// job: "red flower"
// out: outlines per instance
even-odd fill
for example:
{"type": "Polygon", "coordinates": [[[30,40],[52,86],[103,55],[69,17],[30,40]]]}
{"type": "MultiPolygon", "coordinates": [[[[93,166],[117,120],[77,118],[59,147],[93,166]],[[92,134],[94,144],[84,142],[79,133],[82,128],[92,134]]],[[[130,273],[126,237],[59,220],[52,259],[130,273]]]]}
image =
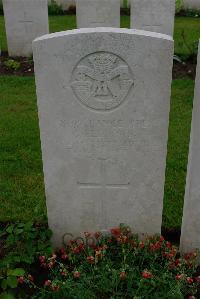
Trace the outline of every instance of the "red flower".
{"type": "Polygon", "coordinates": [[[163,257],[164,257],[168,258],[168,254],[169,256],[168,252],[164,252],[162,253],[163,257]]]}
{"type": "Polygon", "coordinates": [[[185,254],[184,258],[186,261],[192,259],[196,258],[197,254],[196,252],[193,252],[185,254]]]}
{"type": "Polygon", "coordinates": [[[70,247],[74,245],[75,241],[74,240],[70,240],[68,243],[68,244],[70,247]]]}
{"type": "Polygon", "coordinates": [[[195,278],[195,281],[199,283],[200,283],[200,276],[199,276],[195,278]]]}
{"type": "Polygon", "coordinates": [[[120,279],[125,279],[126,277],[127,276],[125,271],[122,271],[120,274],[120,279]]]}
{"type": "Polygon", "coordinates": [[[161,243],[163,243],[164,239],[163,235],[162,237],[161,235],[159,241],[161,243]]]}
{"type": "Polygon", "coordinates": [[[171,249],[169,253],[168,253],[166,257],[168,257],[170,260],[170,258],[174,258],[176,256],[177,252],[178,251],[174,248],[172,249],[171,249]]]}
{"type": "Polygon", "coordinates": [[[161,245],[161,243],[159,242],[154,243],[156,244],[152,244],[151,242],[150,246],[150,250],[153,251],[160,249],[161,245]]]}
{"type": "Polygon", "coordinates": [[[144,248],[145,245],[143,241],[142,240],[139,244],[140,249],[141,248],[144,248]]]}
{"type": "Polygon", "coordinates": [[[80,245],[73,248],[72,250],[74,254],[77,254],[81,252],[84,248],[84,244],[80,244],[80,245]]]}
{"type": "Polygon", "coordinates": [[[153,277],[152,273],[146,270],[144,272],[143,270],[142,276],[143,278],[148,279],[153,277]]]}
{"type": "Polygon", "coordinates": [[[172,246],[172,245],[168,240],[166,243],[166,247],[169,248],[173,247],[172,246]]]}
{"type": "Polygon", "coordinates": [[[122,235],[117,238],[117,242],[121,243],[119,244],[123,244],[127,243],[128,238],[127,237],[127,236],[122,235]]]}
{"type": "Polygon", "coordinates": [[[61,248],[60,251],[61,254],[65,254],[66,252],[64,248],[61,248]]]}
{"type": "Polygon", "coordinates": [[[52,255],[52,259],[56,259],[57,257],[57,256],[54,252],[52,255]]]}
{"type": "Polygon", "coordinates": [[[18,279],[18,283],[23,284],[24,282],[24,278],[25,277],[22,276],[18,277],[17,281],[18,279]]]}
{"type": "Polygon", "coordinates": [[[94,264],[95,262],[95,258],[93,256],[89,256],[88,255],[87,260],[90,264],[94,264]]]}
{"type": "Polygon", "coordinates": [[[67,273],[65,272],[61,272],[61,276],[66,277],[67,275],[67,273]]]}
{"type": "Polygon", "coordinates": [[[189,296],[189,298],[187,299],[195,299],[195,296],[189,296]]]}
{"type": "Polygon", "coordinates": [[[76,278],[80,278],[81,274],[79,271],[75,271],[73,274],[74,277],[76,278]]]}
{"type": "Polygon", "coordinates": [[[48,264],[49,269],[52,269],[54,266],[54,262],[52,261],[51,260],[48,264]]]}
{"type": "Polygon", "coordinates": [[[121,233],[121,229],[117,227],[116,228],[112,228],[111,231],[112,234],[116,237],[120,235],[121,233]]]}
{"type": "Polygon", "coordinates": [[[54,285],[56,286],[52,286],[52,290],[55,292],[59,291],[60,290],[60,286],[58,285],[54,285]]]}
{"type": "Polygon", "coordinates": [[[181,261],[180,259],[176,259],[175,262],[176,267],[177,266],[180,265],[181,261]]]}
{"type": "Polygon", "coordinates": [[[176,280],[182,280],[184,278],[184,274],[179,274],[175,276],[176,280]]]}
{"type": "Polygon", "coordinates": [[[96,232],[94,235],[96,239],[99,239],[101,237],[102,233],[100,232],[96,232]]]}
{"type": "Polygon", "coordinates": [[[65,260],[68,259],[68,255],[65,253],[61,255],[61,259],[65,260]]]}
{"type": "Polygon", "coordinates": [[[85,238],[87,238],[91,237],[91,233],[87,232],[84,232],[85,238]]]}
{"type": "Polygon", "coordinates": [[[189,277],[186,278],[187,283],[191,284],[192,282],[193,284],[193,278],[189,277]]]}
{"type": "Polygon", "coordinates": [[[102,251],[103,250],[107,250],[108,248],[109,247],[105,244],[101,246],[102,251]]]}
{"type": "Polygon", "coordinates": [[[50,281],[52,280],[47,280],[44,282],[44,286],[50,286],[52,282],[50,281]]]}
{"type": "Polygon", "coordinates": [[[46,261],[46,257],[44,256],[40,256],[39,259],[40,263],[44,263],[46,261]]]}
{"type": "Polygon", "coordinates": [[[80,253],[80,248],[78,247],[74,247],[73,249],[73,253],[78,254],[76,253],[80,253]]]}

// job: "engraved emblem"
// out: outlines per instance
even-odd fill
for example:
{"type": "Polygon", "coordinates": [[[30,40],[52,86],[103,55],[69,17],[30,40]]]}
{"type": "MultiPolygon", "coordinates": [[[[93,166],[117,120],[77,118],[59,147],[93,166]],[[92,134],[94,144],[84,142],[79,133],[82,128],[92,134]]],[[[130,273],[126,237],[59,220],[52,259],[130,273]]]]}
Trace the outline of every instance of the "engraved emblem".
{"type": "Polygon", "coordinates": [[[72,81],[71,86],[76,96],[81,103],[90,108],[99,111],[106,111],[114,109],[122,104],[129,92],[133,84],[133,76],[130,69],[125,61],[118,56],[114,54],[107,52],[98,52],[89,55],[83,58],[78,64],[75,68],[72,75],[72,81]]]}

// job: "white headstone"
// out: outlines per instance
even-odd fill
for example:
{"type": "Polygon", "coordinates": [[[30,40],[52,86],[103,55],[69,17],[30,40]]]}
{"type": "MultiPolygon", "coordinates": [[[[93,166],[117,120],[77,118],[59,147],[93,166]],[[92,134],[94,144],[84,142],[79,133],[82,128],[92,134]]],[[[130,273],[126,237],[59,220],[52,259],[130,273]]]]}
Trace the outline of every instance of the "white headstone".
{"type": "Polygon", "coordinates": [[[131,0],[131,28],[150,31],[166,34],[173,36],[174,27],[175,5],[175,0],[131,0]]]}
{"type": "Polygon", "coordinates": [[[115,27],[120,28],[120,0],[76,0],[76,8],[77,24],[77,28],[85,28],[106,27],[115,27]]]}
{"type": "Polygon", "coordinates": [[[3,5],[5,21],[7,40],[8,47],[8,51],[10,56],[24,56],[24,57],[32,55],[32,42],[35,38],[48,33],[49,32],[48,25],[48,9],[47,0],[3,0],[3,5]]]}
{"type": "Polygon", "coordinates": [[[67,10],[71,7],[75,7],[76,5],[75,0],[55,0],[57,4],[61,6],[63,10],[67,10]]]}
{"type": "Polygon", "coordinates": [[[193,109],[193,113],[191,134],[190,143],[190,149],[188,165],[188,171],[187,176],[185,197],[183,217],[182,223],[181,236],[181,250],[185,252],[193,250],[197,248],[200,249],[200,45],[199,50],[197,70],[196,82],[194,102],[193,109]]]}
{"type": "Polygon", "coordinates": [[[184,8],[189,9],[200,10],[200,0],[183,0],[183,4],[184,8]]]}
{"type": "Polygon", "coordinates": [[[74,30],[48,35],[37,39],[33,44],[39,113],[49,226],[54,232],[54,244],[60,244],[63,234],[70,233],[76,236],[85,231],[97,231],[115,227],[122,223],[129,224],[137,233],[159,233],[161,229],[163,198],[167,145],[168,123],[172,66],[173,42],[169,36],[148,32],[124,29],[104,28],[74,30]]]}

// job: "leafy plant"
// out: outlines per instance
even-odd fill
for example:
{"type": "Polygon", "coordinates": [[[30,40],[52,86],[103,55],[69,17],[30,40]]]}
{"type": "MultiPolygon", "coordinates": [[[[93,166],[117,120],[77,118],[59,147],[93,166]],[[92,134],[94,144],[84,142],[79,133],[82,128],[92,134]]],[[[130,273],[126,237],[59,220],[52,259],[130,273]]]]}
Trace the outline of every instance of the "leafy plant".
{"type": "Polygon", "coordinates": [[[8,299],[15,298],[13,293],[9,290],[17,288],[18,284],[18,280],[20,280],[20,277],[23,277],[25,273],[25,270],[21,268],[9,269],[11,268],[3,268],[5,269],[0,269],[0,286],[3,291],[4,292],[0,295],[0,299],[8,299]],[[6,291],[7,290],[9,291],[6,291]]]}
{"type": "Polygon", "coordinates": [[[187,57],[182,57],[185,58],[189,58],[196,59],[196,57],[198,50],[198,45],[199,41],[197,40],[192,43],[188,43],[185,32],[185,30],[182,30],[181,35],[182,40],[179,43],[179,44],[181,47],[185,47],[186,48],[188,53],[187,57]]]}
{"type": "Polygon", "coordinates": [[[176,0],[176,13],[179,13],[183,8],[184,7],[183,0],[176,0]]]}
{"type": "Polygon", "coordinates": [[[123,225],[112,229],[110,233],[103,235],[99,232],[94,233],[84,232],[84,237],[74,239],[67,241],[66,237],[72,235],[66,234],[63,238],[63,248],[54,253],[52,250],[46,250],[49,244],[47,238],[44,238],[44,231],[48,228],[39,226],[34,227],[31,223],[26,224],[10,225],[1,230],[1,239],[9,246],[4,251],[4,261],[10,249],[20,242],[20,247],[18,247],[18,253],[21,249],[26,254],[27,243],[31,243],[32,247],[37,247],[32,252],[32,264],[19,263],[24,267],[14,267],[9,264],[1,268],[0,277],[0,292],[3,291],[3,295],[0,299],[13,299],[17,293],[17,298],[53,299],[66,298],[73,299],[78,298],[89,299],[102,298],[106,299],[110,298],[117,299],[123,298],[130,299],[137,298],[144,299],[148,298],[177,299],[188,298],[192,299],[199,298],[200,294],[200,256],[198,252],[194,252],[181,256],[177,248],[169,242],[165,241],[162,236],[149,236],[141,241],[138,236],[133,234],[129,227],[123,225]],[[46,245],[43,251],[38,250],[37,242],[41,238],[46,245]],[[20,241],[22,237],[23,242],[20,241]]]}
{"type": "Polygon", "coordinates": [[[19,263],[24,264],[29,264],[33,263],[35,256],[41,252],[50,252],[52,251],[49,240],[51,235],[50,231],[47,227],[43,226],[35,227],[31,221],[26,223],[9,224],[5,229],[0,230],[0,237],[2,238],[0,254],[2,250],[4,255],[4,259],[0,261],[0,268],[5,266],[9,264],[12,267],[19,263]]]}
{"type": "Polygon", "coordinates": [[[17,61],[13,59],[9,59],[5,61],[4,64],[7,68],[11,69],[16,71],[17,70],[19,69],[21,65],[20,62],[17,61]]]}
{"type": "Polygon", "coordinates": [[[185,17],[190,17],[199,18],[200,16],[200,10],[191,9],[187,9],[183,11],[182,15],[187,16],[185,17]]]}
{"type": "Polygon", "coordinates": [[[48,11],[49,15],[63,15],[64,13],[64,12],[61,5],[58,4],[55,0],[51,0],[50,4],[48,6],[48,11]]]}

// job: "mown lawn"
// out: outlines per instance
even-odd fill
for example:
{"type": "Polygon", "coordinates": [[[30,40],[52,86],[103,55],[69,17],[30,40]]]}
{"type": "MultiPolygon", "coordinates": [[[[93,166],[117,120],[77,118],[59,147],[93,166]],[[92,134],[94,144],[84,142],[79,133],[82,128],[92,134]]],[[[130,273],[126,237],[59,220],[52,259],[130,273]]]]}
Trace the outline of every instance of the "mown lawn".
{"type": "MultiPolygon", "coordinates": [[[[183,57],[186,57],[191,54],[194,50],[195,45],[200,37],[200,18],[180,17],[176,17],[175,22],[175,32],[174,36],[175,40],[175,53],[183,57]]],[[[76,20],[75,16],[71,15],[66,16],[49,16],[50,32],[62,31],[64,30],[76,28],[76,20]]],[[[3,51],[7,50],[7,45],[6,41],[4,21],[3,16],[0,16],[0,46],[3,51]]],[[[121,21],[121,27],[129,28],[130,19],[128,16],[122,16],[121,21]]]]}
{"type": "MultiPolygon", "coordinates": [[[[28,77],[3,76],[0,79],[0,92],[1,96],[0,107],[0,166],[0,221],[15,220],[25,221],[30,220],[41,221],[46,217],[44,187],[43,182],[42,166],[38,122],[34,78],[28,77]]],[[[168,152],[164,206],[163,225],[168,228],[176,228],[180,226],[183,201],[189,137],[194,81],[190,80],[174,80],[172,88],[172,94],[168,152]]]]}

